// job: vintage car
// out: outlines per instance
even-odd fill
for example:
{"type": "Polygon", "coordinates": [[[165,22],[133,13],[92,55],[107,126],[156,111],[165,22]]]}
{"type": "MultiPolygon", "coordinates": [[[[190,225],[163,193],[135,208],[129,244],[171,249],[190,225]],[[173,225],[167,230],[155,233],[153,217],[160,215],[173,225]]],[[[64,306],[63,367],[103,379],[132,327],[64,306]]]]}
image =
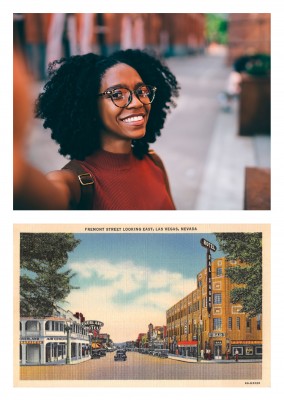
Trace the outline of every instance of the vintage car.
{"type": "Polygon", "coordinates": [[[127,358],[126,353],[124,350],[117,350],[115,355],[114,356],[114,361],[126,361],[127,358]]]}
{"type": "Polygon", "coordinates": [[[168,358],[168,354],[169,350],[167,349],[160,349],[158,353],[158,357],[163,358],[168,358]]]}
{"type": "Polygon", "coordinates": [[[91,358],[93,359],[102,357],[101,356],[101,354],[100,349],[93,349],[91,354],[91,358]]]}
{"type": "Polygon", "coordinates": [[[106,356],[106,349],[101,348],[100,350],[99,348],[100,352],[100,356],[106,356]]]}

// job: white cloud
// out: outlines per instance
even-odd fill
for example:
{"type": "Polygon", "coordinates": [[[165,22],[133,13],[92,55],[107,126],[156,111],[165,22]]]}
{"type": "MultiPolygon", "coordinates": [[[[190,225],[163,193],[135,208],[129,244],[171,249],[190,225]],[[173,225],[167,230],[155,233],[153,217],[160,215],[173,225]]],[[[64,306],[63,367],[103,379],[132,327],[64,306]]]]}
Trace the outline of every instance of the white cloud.
{"type": "Polygon", "coordinates": [[[114,341],[135,340],[140,332],[146,332],[150,322],[156,325],[166,325],[166,310],[193,290],[196,284],[194,280],[184,279],[181,274],[164,270],[154,271],[147,267],[135,265],[130,261],[124,263],[112,264],[105,260],[71,264],[71,268],[80,276],[90,279],[94,273],[100,278],[100,286],[95,281],[86,289],[73,290],[68,298],[68,308],[75,312],[82,312],[87,319],[95,319],[103,321],[105,325],[101,330],[108,333],[114,341]],[[115,304],[113,300],[117,295],[121,299],[125,296],[126,301],[115,304]],[[105,285],[101,286],[101,280],[106,281],[105,285]],[[131,295],[139,291],[139,296],[131,295]]]}

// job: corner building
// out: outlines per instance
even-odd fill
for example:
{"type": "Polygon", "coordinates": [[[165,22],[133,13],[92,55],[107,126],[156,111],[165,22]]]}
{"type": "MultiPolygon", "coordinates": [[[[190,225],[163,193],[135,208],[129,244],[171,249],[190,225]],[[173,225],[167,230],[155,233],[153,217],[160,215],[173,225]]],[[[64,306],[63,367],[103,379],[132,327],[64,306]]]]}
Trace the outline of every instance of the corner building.
{"type": "Polygon", "coordinates": [[[227,268],[232,268],[237,265],[237,261],[229,261],[224,258],[218,258],[212,262],[212,308],[209,316],[207,309],[207,268],[204,268],[197,276],[197,288],[166,311],[168,342],[170,352],[185,357],[201,357],[219,359],[232,357],[237,349],[241,358],[262,358],[262,314],[252,318],[241,312],[242,305],[238,304],[232,304],[230,301],[230,293],[233,287],[236,287],[225,274],[227,268]]]}

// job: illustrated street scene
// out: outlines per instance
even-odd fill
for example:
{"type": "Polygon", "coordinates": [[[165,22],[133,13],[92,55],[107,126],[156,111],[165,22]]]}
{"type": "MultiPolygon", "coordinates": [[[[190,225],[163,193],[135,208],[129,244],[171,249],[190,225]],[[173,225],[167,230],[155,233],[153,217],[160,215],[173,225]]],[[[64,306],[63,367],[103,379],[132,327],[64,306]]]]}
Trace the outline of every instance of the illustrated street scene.
{"type": "Polygon", "coordinates": [[[235,231],[202,231],[197,227],[165,225],[143,226],[98,226],[84,228],[75,233],[60,233],[43,231],[35,233],[18,227],[17,235],[20,253],[19,266],[20,281],[19,294],[19,315],[20,323],[18,364],[20,381],[33,380],[217,380],[256,380],[260,384],[263,378],[263,349],[268,350],[264,343],[263,298],[262,275],[269,272],[264,256],[267,250],[267,232],[253,227],[243,232],[239,229],[235,231]]]}

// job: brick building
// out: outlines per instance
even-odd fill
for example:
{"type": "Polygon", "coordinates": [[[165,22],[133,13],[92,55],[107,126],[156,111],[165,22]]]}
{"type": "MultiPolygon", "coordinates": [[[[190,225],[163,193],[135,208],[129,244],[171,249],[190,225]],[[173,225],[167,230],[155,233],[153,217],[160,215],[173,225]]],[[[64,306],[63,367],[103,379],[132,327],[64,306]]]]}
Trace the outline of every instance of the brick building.
{"type": "Polygon", "coordinates": [[[200,356],[200,352],[204,352],[206,358],[209,350],[212,358],[219,359],[223,357],[234,355],[238,349],[240,357],[255,358],[262,358],[262,315],[250,319],[246,314],[241,312],[241,305],[230,303],[230,291],[234,286],[229,279],[225,275],[226,268],[236,266],[236,261],[228,261],[224,258],[218,258],[212,262],[212,309],[209,317],[207,310],[207,268],[203,269],[197,276],[197,288],[167,310],[166,314],[169,349],[173,353],[188,357],[196,357],[200,356]]]}
{"type": "Polygon", "coordinates": [[[228,65],[231,65],[235,59],[245,54],[251,54],[260,53],[271,54],[271,18],[269,13],[232,13],[228,15],[228,65]]]}
{"type": "Polygon", "coordinates": [[[122,48],[150,48],[163,55],[183,55],[204,50],[205,44],[205,18],[204,14],[190,14],[186,13],[172,14],[159,14],[155,13],[133,14],[119,14],[107,13],[105,14],[94,14],[94,22],[95,26],[94,30],[93,41],[97,51],[107,53],[122,48]]]}

